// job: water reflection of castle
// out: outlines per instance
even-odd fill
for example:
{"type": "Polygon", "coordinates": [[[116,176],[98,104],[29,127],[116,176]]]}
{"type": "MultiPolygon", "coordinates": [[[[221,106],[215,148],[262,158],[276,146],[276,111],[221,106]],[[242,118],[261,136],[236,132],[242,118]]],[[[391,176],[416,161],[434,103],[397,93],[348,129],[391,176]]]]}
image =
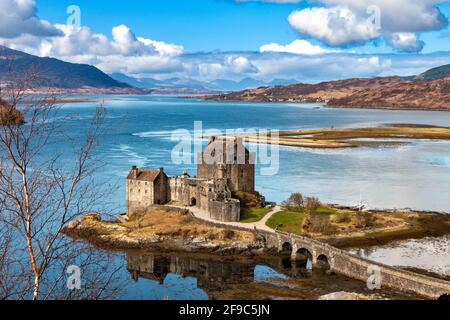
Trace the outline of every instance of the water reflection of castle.
{"type": "Polygon", "coordinates": [[[267,277],[262,275],[263,281],[281,277],[298,278],[308,278],[312,275],[311,270],[307,269],[311,262],[310,260],[292,262],[289,257],[283,258],[260,258],[249,260],[231,260],[215,259],[210,256],[169,254],[153,253],[132,252],[127,254],[127,269],[130,273],[132,278],[137,281],[140,278],[156,281],[161,285],[165,284],[166,277],[170,274],[175,274],[184,278],[191,277],[197,279],[197,288],[202,289],[208,294],[216,292],[222,292],[230,288],[234,285],[241,285],[261,281],[261,275],[256,274],[255,268],[259,265],[269,268],[273,272],[267,277]]]}
{"type": "Polygon", "coordinates": [[[127,269],[131,274],[134,280],[141,278],[157,281],[163,285],[165,277],[169,274],[177,274],[183,277],[193,277],[197,279],[197,287],[203,289],[207,292],[220,290],[232,284],[242,284],[254,282],[254,263],[248,263],[227,261],[226,264],[222,261],[205,258],[183,256],[161,255],[155,254],[129,253],[127,256],[127,269]]]}

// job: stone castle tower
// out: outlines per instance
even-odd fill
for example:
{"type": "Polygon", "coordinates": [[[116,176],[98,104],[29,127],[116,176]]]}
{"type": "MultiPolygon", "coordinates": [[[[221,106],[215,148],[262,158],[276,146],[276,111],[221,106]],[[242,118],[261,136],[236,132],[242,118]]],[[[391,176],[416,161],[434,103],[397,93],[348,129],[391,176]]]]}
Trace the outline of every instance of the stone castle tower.
{"type": "Polygon", "coordinates": [[[210,139],[206,148],[198,156],[198,177],[191,178],[185,171],[180,177],[168,177],[162,168],[157,170],[150,170],[133,167],[127,178],[127,214],[132,215],[137,212],[144,211],[152,206],[170,204],[195,207],[206,212],[215,220],[230,222],[240,220],[240,202],[232,197],[232,193],[237,191],[248,192],[255,192],[255,154],[248,151],[240,139],[220,137],[210,139]]]}
{"type": "Polygon", "coordinates": [[[242,139],[236,138],[211,137],[209,141],[208,145],[203,152],[198,155],[198,163],[197,170],[198,178],[207,179],[227,178],[229,189],[233,192],[241,191],[246,192],[255,192],[255,154],[248,151],[243,144],[242,139]]]}

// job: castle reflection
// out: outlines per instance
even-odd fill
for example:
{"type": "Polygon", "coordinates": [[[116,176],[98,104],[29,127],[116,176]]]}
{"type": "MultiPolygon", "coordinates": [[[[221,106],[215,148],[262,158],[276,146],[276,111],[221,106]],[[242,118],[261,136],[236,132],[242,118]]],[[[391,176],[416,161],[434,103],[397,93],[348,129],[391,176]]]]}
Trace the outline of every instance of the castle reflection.
{"type": "Polygon", "coordinates": [[[282,259],[278,258],[238,259],[240,260],[226,259],[219,259],[215,257],[207,256],[153,253],[131,252],[127,254],[127,269],[130,273],[133,280],[137,281],[141,278],[158,282],[159,284],[164,285],[169,275],[176,275],[184,279],[188,278],[192,278],[196,280],[197,288],[205,291],[206,293],[217,292],[228,289],[234,285],[240,285],[255,282],[262,282],[277,279],[282,279],[302,277],[310,277],[310,272],[302,266],[297,267],[292,265],[286,266],[286,261],[282,259]]]}

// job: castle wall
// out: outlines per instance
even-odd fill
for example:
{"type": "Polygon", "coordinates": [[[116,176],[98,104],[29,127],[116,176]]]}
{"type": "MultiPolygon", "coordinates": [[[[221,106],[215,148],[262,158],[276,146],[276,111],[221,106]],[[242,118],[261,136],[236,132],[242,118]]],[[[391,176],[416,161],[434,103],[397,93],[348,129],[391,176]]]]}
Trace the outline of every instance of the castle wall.
{"type": "Polygon", "coordinates": [[[170,198],[169,200],[183,206],[195,206],[210,214],[211,218],[221,221],[240,221],[240,205],[239,201],[231,198],[231,193],[227,184],[227,179],[208,180],[176,177],[168,179],[170,198]]]}
{"type": "Polygon", "coordinates": [[[168,183],[169,192],[170,196],[169,201],[176,202],[184,206],[189,206],[194,205],[199,206],[202,200],[199,193],[199,181],[194,179],[178,177],[169,178],[168,183]]]}
{"type": "Polygon", "coordinates": [[[134,180],[126,180],[126,192],[127,200],[126,198],[127,212],[128,214],[132,215],[140,211],[142,211],[154,204],[154,192],[153,183],[149,182],[134,180]]]}
{"type": "Polygon", "coordinates": [[[157,178],[153,184],[153,204],[164,204],[168,203],[168,202],[169,194],[168,196],[169,190],[168,177],[164,174],[160,174],[157,178]]]}
{"type": "Polygon", "coordinates": [[[240,191],[247,192],[255,192],[255,162],[256,154],[248,151],[240,140],[234,141],[234,145],[228,145],[224,140],[218,139],[211,142],[203,152],[198,154],[197,174],[199,178],[212,180],[213,179],[223,179],[225,174],[228,181],[228,186],[232,192],[240,191]],[[207,163],[212,160],[216,163],[207,163]],[[225,170],[220,169],[225,165],[225,170]]]}
{"type": "Polygon", "coordinates": [[[210,217],[215,220],[223,222],[236,222],[240,221],[240,205],[239,200],[233,199],[225,201],[219,201],[211,200],[209,203],[209,207],[210,217]]]}
{"type": "Polygon", "coordinates": [[[255,192],[255,164],[240,164],[238,165],[229,165],[227,171],[229,173],[230,185],[230,189],[234,192],[238,191],[249,192],[255,192]]]}

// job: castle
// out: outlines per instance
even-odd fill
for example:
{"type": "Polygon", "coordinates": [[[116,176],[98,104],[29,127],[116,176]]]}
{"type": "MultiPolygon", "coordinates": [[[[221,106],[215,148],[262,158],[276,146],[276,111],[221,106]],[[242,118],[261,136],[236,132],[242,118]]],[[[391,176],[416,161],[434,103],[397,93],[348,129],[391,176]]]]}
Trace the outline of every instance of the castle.
{"type": "Polygon", "coordinates": [[[133,167],[127,178],[126,190],[127,198],[127,214],[131,217],[134,213],[143,211],[155,205],[163,205],[170,204],[184,206],[196,207],[209,214],[212,219],[224,222],[235,222],[240,220],[240,202],[232,197],[232,193],[240,191],[250,193],[255,191],[255,154],[246,149],[241,138],[211,137],[207,146],[202,152],[198,154],[197,177],[190,177],[186,171],[180,177],[168,177],[163,168],[156,170],[150,170],[133,167]]]}

